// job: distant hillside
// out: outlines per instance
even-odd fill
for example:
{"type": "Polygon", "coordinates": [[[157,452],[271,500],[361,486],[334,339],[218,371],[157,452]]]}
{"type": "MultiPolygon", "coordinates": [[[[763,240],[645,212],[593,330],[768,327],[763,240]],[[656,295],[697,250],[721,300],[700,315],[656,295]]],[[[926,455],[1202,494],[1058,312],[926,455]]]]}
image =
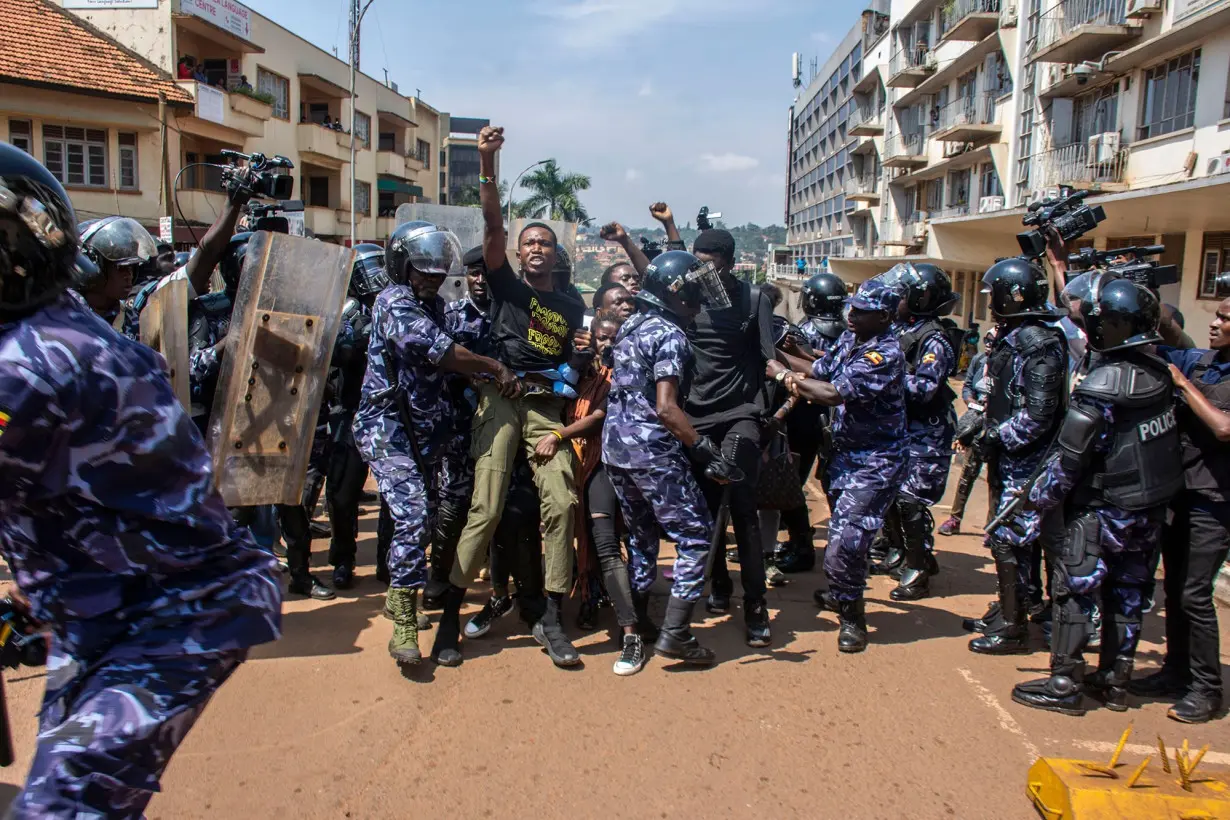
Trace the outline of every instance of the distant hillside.
{"type": "MultiPolygon", "coordinates": [[[[741,254],[745,253],[761,256],[766,252],[768,244],[784,245],[786,241],[786,231],[785,227],[774,225],[764,227],[749,223],[743,226],[731,227],[719,221],[714,224],[730,231],[735,238],[737,251],[741,254]]],[[[665,232],[659,225],[652,228],[639,228],[627,227],[628,234],[636,238],[645,236],[655,241],[665,241],[665,232]]],[[[689,224],[680,229],[681,236],[689,248],[699,232],[689,224]]]]}

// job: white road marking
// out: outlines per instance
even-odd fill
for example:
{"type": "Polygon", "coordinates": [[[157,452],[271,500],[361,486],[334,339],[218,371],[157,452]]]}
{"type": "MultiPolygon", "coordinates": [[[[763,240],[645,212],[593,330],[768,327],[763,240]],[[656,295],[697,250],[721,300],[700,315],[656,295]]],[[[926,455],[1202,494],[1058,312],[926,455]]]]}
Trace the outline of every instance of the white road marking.
{"type": "Polygon", "coordinates": [[[1029,740],[1020,726],[1006,709],[1002,705],[993,693],[981,684],[968,669],[959,667],[958,671],[982,701],[996,713],[1001,728],[1019,737],[1031,761],[1035,760],[1041,756],[1039,749],[1029,740]]]}
{"type": "MultiPolygon", "coordinates": [[[[1091,751],[1109,754],[1114,752],[1117,743],[1101,741],[1072,741],[1074,746],[1091,751]]],[[[1141,744],[1128,743],[1124,748],[1124,752],[1143,756],[1152,754],[1156,755],[1158,751],[1157,747],[1141,744]]],[[[1202,761],[1221,765],[1230,765],[1230,754],[1218,752],[1208,751],[1202,761]]],[[[1163,737],[1167,744],[1168,754],[1173,758],[1173,748],[1167,738],[1163,737]]],[[[1199,749],[1204,743],[1190,744],[1193,750],[1199,749]]]]}

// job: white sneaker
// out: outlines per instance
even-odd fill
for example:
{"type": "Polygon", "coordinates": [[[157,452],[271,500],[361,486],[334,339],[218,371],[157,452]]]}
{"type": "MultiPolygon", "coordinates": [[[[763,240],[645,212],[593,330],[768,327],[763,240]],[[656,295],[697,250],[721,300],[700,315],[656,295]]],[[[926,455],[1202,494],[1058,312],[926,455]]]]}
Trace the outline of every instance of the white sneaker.
{"type": "Polygon", "coordinates": [[[647,658],[643,640],[639,634],[624,634],[622,648],[620,656],[613,666],[614,673],[619,676],[630,676],[636,674],[644,668],[647,658]]]}

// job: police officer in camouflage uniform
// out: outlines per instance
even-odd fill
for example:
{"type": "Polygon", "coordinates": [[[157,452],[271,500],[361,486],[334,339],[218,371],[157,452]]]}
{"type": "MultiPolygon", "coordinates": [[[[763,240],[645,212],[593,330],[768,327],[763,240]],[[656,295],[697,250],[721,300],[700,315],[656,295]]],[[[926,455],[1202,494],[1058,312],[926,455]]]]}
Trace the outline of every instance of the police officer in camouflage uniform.
{"type": "MultiPolygon", "coordinates": [[[[455,235],[426,222],[409,222],[396,228],[386,247],[386,272],[392,284],[379,294],[373,308],[367,367],[359,410],[354,421],[354,437],[378,484],[393,517],[394,529],[388,560],[390,579],[385,612],[395,623],[389,646],[390,655],[399,663],[418,663],[417,593],[427,581],[425,552],[431,529],[431,512],[438,508],[437,469],[452,427],[452,404],[447,391],[446,372],[491,376],[504,388],[515,378],[504,365],[466,350],[444,330],[444,303],[437,293],[445,278],[460,267],[461,253],[455,235]]],[[[441,665],[454,666],[462,661],[456,646],[461,624],[446,613],[440,625],[434,659],[441,665]]],[[[458,589],[450,587],[446,595],[455,595],[458,589]]]]}
{"type": "Polygon", "coordinates": [[[53,635],[38,744],[26,786],[10,807],[8,817],[137,817],[148,804],[171,757],[216,690],[245,659],[248,648],[279,637],[281,597],[271,558],[234,524],[213,484],[210,460],[202,439],[173,392],[164,358],[116,333],[68,288],[77,251],[73,209],[60,183],[29,154],[0,142],[0,476],[0,546],[34,618],[48,625],[53,635]]]}
{"type": "MultiPolygon", "coordinates": [[[[693,610],[704,589],[704,577],[713,524],[707,504],[689,464],[689,459],[717,481],[732,470],[710,439],[697,433],[682,408],[687,392],[692,350],[684,329],[700,310],[703,293],[710,293],[715,309],[730,306],[716,270],[685,251],[670,251],[657,256],[647,268],[637,300],[639,311],[621,327],[614,349],[614,368],[603,436],[603,460],[629,530],[629,570],[633,594],[647,596],[657,574],[658,542],[663,531],[678,545],[671,594],[655,651],[665,657],[699,665],[712,664],[716,655],[700,645],[689,629],[693,610]]],[[[640,633],[625,633],[619,665],[637,669],[644,665],[645,652],[640,633]]]]}
{"type": "Polygon", "coordinates": [[[81,238],[81,253],[95,266],[90,272],[74,283],[74,287],[104,320],[135,341],[139,341],[139,331],[124,304],[140,269],[147,266],[157,258],[157,245],[148,231],[133,218],[110,216],[82,223],[77,227],[81,238]]]}
{"type": "MultiPolygon", "coordinates": [[[[837,275],[821,272],[808,278],[802,287],[801,306],[807,318],[799,327],[806,338],[815,357],[819,360],[830,354],[846,327],[842,314],[847,295],[845,284],[837,275]]],[[[827,454],[823,453],[828,410],[820,404],[802,403],[787,416],[787,427],[790,449],[799,455],[800,482],[805,485],[811,476],[818,456],[821,460],[819,471],[823,474],[827,454]]],[[[780,545],[776,553],[776,567],[787,573],[808,572],[815,566],[814,529],[810,526],[810,509],[805,505],[781,512],[781,522],[789,534],[788,541],[780,545]]]]}
{"type": "MultiPolygon", "coordinates": [[[[337,408],[330,422],[333,446],[329,464],[326,499],[332,535],[329,559],[334,568],[332,578],[335,589],[348,589],[353,585],[357,546],[359,507],[368,472],[354,439],[353,420],[358,410],[367,362],[366,353],[370,335],[371,311],[377,296],[389,283],[385,269],[384,249],[377,245],[365,243],[355,246],[356,256],[348,289],[348,297],[343,309],[343,320],[353,329],[356,354],[340,365],[340,386],[335,397],[337,408]]],[[[382,551],[378,547],[377,565],[381,565],[382,551]]]]}
{"type": "Polygon", "coordinates": [[[832,352],[813,363],[810,379],[788,373],[782,377],[793,395],[833,408],[832,430],[834,453],[829,469],[829,503],[831,515],[825,561],[829,589],[815,593],[821,607],[839,613],[841,625],[838,643],[841,652],[862,652],[868,645],[863,597],[869,548],[907,472],[906,415],[904,393],[904,360],[890,321],[903,295],[897,287],[877,278],[863,283],[849,302],[848,330],[843,333],[832,352]]]}
{"type": "MultiPolygon", "coordinates": [[[[477,399],[468,379],[459,375],[449,378],[448,390],[453,408],[453,429],[441,461],[439,481],[441,505],[437,517],[430,562],[430,576],[424,598],[434,605],[447,589],[457,545],[469,511],[474,475],[474,461],[470,452],[471,432],[477,399]]],[[[447,304],[444,313],[444,329],[456,342],[472,352],[486,355],[490,330],[490,295],[486,283],[486,271],[482,246],[468,250],[462,260],[466,274],[467,296],[447,304]]],[[[510,608],[511,600],[505,602],[510,608]]]]}
{"type": "MultiPolygon", "coordinates": [[[[980,445],[988,465],[988,483],[994,490],[992,509],[1002,509],[1036,475],[1059,429],[1068,402],[1067,345],[1063,332],[1054,326],[1055,310],[1049,305],[1047,275],[1035,262],[1013,257],[994,264],[983,277],[984,289],[988,294],[991,312],[1000,326],[992,347],[987,351],[986,376],[990,385],[985,409],[984,432],[980,445]]],[[[1041,589],[1031,591],[1033,556],[1040,542],[1049,554],[1063,537],[1063,511],[1056,509],[1044,515],[1037,511],[1022,511],[1014,516],[1014,524],[989,532],[986,541],[996,565],[998,598],[983,617],[968,623],[971,629],[985,634],[970,641],[969,650],[983,654],[1021,654],[1029,652],[1027,618],[1032,593],[1040,599],[1041,589]]]]}
{"type": "Polygon", "coordinates": [[[1115,711],[1127,710],[1127,693],[1140,633],[1145,592],[1150,588],[1154,553],[1158,550],[1168,502],[1183,488],[1184,476],[1173,383],[1167,364],[1150,347],[1159,342],[1159,299],[1147,289],[1112,274],[1097,273],[1091,286],[1091,298],[1080,306],[1090,347],[1098,353],[1086,377],[1072,390],[1071,403],[1058,434],[1056,451],[1048,456],[1038,479],[1029,487],[1024,506],[1044,511],[1066,504],[1068,515],[1063,546],[1052,555],[1055,624],[1052,635],[1050,677],[1014,686],[1013,700],[1024,705],[1077,716],[1086,713],[1082,695],[1085,691],[1115,711]],[[1102,644],[1097,671],[1085,678],[1083,657],[1091,614],[1097,596],[1102,600],[1102,644]]]}
{"type": "Polygon", "coordinates": [[[929,577],[939,570],[934,557],[934,521],[929,508],[940,501],[945,490],[952,457],[952,443],[956,428],[955,393],[947,381],[957,371],[959,331],[952,334],[942,320],[958,301],[948,275],[934,264],[900,265],[885,276],[898,276],[905,295],[898,309],[898,338],[907,368],[904,381],[909,439],[909,467],[894,504],[904,552],[899,585],[889,595],[895,601],[916,601],[929,595],[929,577]]]}

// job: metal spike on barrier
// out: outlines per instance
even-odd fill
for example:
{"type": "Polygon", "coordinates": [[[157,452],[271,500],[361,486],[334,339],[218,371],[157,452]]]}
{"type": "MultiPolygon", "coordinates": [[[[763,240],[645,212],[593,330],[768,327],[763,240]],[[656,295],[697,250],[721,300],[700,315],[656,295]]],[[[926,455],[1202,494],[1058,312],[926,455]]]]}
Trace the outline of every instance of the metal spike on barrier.
{"type": "Polygon", "coordinates": [[[1168,754],[1162,737],[1158,734],[1158,747],[1163,768],[1164,773],[1169,774],[1173,772],[1169,763],[1168,754]]]}
{"type": "Polygon", "coordinates": [[[1126,786],[1130,789],[1136,787],[1137,783],[1150,762],[1152,758],[1152,754],[1144,759],[1134,771],[1128,780],[1126,786]]]}

